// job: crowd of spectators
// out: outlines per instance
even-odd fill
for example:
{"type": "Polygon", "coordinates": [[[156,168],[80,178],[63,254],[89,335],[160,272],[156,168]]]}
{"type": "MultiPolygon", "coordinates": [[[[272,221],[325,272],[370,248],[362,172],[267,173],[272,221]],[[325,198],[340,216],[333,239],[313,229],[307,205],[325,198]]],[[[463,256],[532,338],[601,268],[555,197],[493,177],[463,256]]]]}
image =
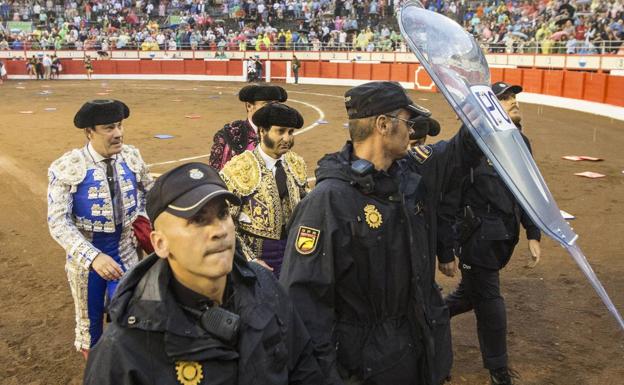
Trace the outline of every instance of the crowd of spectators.
{"type": "MultiPolygon", "coordinates": [[[[27,50],[66,49],[107,51],[111,49],[169,50],[191,49],[196,50],[215,50],[217,57],[227,50],[333,50],[392,51],[405,49],[394,18],[403,0],[94,0],[87,1],[31,0],[0,0],[0,50],[27,50]],[[32,22],[33,30],[28,32],[17,28],[11,22],[32,22]]],[[[502,2],[424,0],[424,7],[444,14],[459,22],[491,52],[594,53],[617,53],[624,38],[624,13],[623,0],[534,0],[502,2]]]]}

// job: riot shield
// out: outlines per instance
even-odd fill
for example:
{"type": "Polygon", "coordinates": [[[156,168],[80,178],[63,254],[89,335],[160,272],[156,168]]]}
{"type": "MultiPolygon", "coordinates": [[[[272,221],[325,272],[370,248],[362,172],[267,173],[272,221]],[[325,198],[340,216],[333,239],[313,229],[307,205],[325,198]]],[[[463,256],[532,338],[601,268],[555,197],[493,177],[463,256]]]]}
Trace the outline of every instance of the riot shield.
{"type": "Polygon", "coordinates": [[[397,17],[402,35],[408,45],[456,113],[472,134],[481,149],[494,166],[497,172],[525,211],[540,229],[563,246],[577,263],[609,310],[615,317],[620,326],[624,329],[624,321],[620,315],[576,242],[578,237],[563,218],[557,205],[519,132],[491,90],[489,68],[483,52],[473,37],[454,21],[440,14],[426,10],[416,1],[404,3],[397,17]]]}

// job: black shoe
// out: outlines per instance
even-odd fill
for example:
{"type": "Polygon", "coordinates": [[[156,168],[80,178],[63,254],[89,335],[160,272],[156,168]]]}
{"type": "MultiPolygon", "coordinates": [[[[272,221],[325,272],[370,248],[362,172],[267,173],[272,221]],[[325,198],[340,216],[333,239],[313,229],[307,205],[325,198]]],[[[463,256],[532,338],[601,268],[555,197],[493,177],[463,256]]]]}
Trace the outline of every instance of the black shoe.
{"type": "Polygon", "coordinates": [[[505,368],[501,368],[494,370],[490,370],[491,385],[513,385],[514,383],[513,379],[519,378],[518,373],[507,367],[503,367],[505,368]]]}

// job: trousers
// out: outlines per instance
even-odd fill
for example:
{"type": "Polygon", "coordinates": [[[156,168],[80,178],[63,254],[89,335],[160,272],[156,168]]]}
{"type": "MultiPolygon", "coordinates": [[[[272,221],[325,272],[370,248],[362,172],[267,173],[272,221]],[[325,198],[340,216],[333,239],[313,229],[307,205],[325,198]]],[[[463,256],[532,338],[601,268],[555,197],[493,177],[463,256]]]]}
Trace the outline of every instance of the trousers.
{"type": "MultiPolygon", "coordinates": [[[[66,271],[75,307],[76,327],[75,331],[76,336],[75,345],[78,350],[85,349],[90,349],[97,343],[103,332],[106,297],[110,300],[113,296],[119,281],[107,281],[92,269],[86,269],[71,258],[66,261],[66,271]]],[[[117,226],[115,233],[95,233],[93,243],[104,253],[112,257],[121,267],[125,273],[126,267],[120,258],[119,243],[122,232],[121,226],[117,226]]]]}
{"type": "Polygon", "coordinates": [[[488,269],[466,264],[460,261],[462,278],[456,290],[445,298],[445,302],[449,309],[451,317],[474,310],[477,322],[477,330],[483,364],[486,369],[492,370],[507,367],[508,361],[506,336],[507,330],[506,310],[504,300],[500,292],[499,270],[488,269]]]}

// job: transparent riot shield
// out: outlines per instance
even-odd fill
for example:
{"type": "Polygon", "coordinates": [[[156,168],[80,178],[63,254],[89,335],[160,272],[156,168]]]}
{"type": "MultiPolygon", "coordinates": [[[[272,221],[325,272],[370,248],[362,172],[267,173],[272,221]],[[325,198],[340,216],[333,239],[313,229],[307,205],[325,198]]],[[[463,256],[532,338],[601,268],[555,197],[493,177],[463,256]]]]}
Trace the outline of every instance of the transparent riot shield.
{"type": "Polygon", "coordinates": [[[620,315],[576,242],[578,237],[563,218],[558,207],[519,132],[490,88],[490,73],[485,56],[474,38],[454,21],[440,14],[426,10],[416,0],[404,4],[397,17],[403,38],[449,103],[471,133],[504,182],[533,221],[542,231],[560,243],[572,256],[623,330],[624,321],[620,315]]]}

